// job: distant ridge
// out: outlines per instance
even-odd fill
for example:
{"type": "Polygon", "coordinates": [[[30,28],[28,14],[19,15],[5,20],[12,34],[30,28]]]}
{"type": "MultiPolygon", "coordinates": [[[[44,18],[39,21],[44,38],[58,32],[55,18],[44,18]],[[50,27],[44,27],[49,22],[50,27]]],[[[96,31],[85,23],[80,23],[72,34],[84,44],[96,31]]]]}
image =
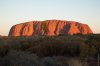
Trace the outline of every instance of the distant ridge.
{"type": "Polygon", "coordinates": [[[89,26],[87,24],[83,24],[78,22],[73,21],[59,20],[47,20],[43,21],[32,21],[24,23],[19,24],[12,26],[12,27],[9,32],[9,35],[7,36],[26,36],[41,35],[49,35],[47,36],[57,35],[64,34],[65,35],[70,34],[71,35],[80,33],[81,34],[92,34],[93,33],[89,26]]]}

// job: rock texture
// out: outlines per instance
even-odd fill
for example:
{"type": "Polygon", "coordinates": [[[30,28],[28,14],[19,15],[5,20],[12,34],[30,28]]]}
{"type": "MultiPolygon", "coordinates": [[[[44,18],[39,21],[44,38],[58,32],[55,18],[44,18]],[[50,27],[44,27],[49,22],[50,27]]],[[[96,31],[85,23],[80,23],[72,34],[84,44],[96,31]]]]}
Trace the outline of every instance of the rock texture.
{"type": "Polygon", "coordinates": [[[93,33],[91,29],[90,29],[88,25],[73,21],[69,21],[59,20],[48,20],[44,21],[34,21],[18,24],[11,27],[13,28],[11,28],[8,36],[25,36],[40,35],[44,35],[45,31],[45,29],[44,31],[42,27],[44,22],[46,22],[48,31],[46,34],[47,35],[54,35],[65,34],[63,35],[68,34],[70,34],[71,35],[79,33],[82,34],[89,34],[93,33]]]}

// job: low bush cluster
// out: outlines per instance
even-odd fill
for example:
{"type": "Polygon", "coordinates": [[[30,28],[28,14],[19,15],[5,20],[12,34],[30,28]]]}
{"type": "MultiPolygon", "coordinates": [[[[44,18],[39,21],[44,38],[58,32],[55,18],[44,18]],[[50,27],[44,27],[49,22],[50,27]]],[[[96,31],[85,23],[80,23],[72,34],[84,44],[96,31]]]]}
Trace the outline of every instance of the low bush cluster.
{"type": "MultiPolygon", "coordinates": [[[[40,64],[40,59],[41,61],[42,59],[41,64],[42,65],[45,66],[71,66],[67,64],[69,63],[68,62],[64,64],[65,63],[61,63],[60,65],[60,61],[58,64],[58,61],[54,60],[52,60],[54,56],[57,57],[61,56],[68,57],[77,57],[87,62],[93,62],[89,59],[93,58],[91,59],[97,59],[99,54],[100,54],[100,36],[99,34],[95,35],[96,34],[93,34],[89,35],[76,35],[70,36],[72,35],[60,36],[35,36],[27,37],[23,36],[19,37],[6,37],[6,36],[4,37],[0,36],[0,59],[2,60],[0,60],[0,64],[5,65],[3,66],[7,66],[4,64],[7,64],[9,66],[9,64],[11,64],[15,66],[28,66],[26,65],[30,64],[30,66],[40,66],[36,64],[40,64]],[[43,64],[43,63],[47,63],[44,65],[43,64]],[[3,62],[1,62],[1,61],[5,61],[3,62]],[[5,63],[6,62],[8,63],[5,63]]],[[[97,63],[96,61],[95,63],[94,63],[90,65],[97,64],[97,63]]],[[[78,60],[77,63],[79,62],[78,60]]],[[[72,62],[71,60],[70,62],[72,62]]],[[[79,65],[81,66],[81,64],[79,65]]]]}

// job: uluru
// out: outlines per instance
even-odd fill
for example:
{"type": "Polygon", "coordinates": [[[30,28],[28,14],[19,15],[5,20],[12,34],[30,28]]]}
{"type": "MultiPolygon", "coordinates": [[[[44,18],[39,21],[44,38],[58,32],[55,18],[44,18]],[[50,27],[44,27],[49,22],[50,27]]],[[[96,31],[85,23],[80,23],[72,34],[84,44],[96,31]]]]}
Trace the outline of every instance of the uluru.
{"type": "Polygon", "coordinates": [[[7,36],[27,36],[42,35],[46,35],[50,36],[64,34],[64,35],[68,35],[79,34],[77,33],[82,34],[92,34],[93,33],[89,26],[86,24],[81,23],[79,22],[73,21],[59,20],[46,20],[44,21],[33,21],[17,24],[12,26],[9,32],[9,35],[7,36]]]}

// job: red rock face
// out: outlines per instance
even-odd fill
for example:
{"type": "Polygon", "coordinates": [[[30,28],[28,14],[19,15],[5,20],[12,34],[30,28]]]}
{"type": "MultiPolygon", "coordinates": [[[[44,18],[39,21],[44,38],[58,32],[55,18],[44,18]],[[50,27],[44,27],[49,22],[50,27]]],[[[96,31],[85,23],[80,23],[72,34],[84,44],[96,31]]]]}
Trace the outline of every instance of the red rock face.
{"type": "MultiPolygon", "coordinates": [[[[64,34],[64,35],[69,34],[71,35],[79,33],[82,34],[89,34],[93,33],[89,27],[88,25],[76,22],[72,21],[68,21],[58,20],[46,20],[45,22],[47,23],[47,27],[46,27],[48,30],[49,31],[45,34],[51,36],[51,35],[55,35],[64,34]]],[[[40,35],[44,35],[45,31],[46,30],[43,30],[42,26],[44,21],[33,21],[31,22],[23,23],[12,26],[11,30],[10,28],[9,36],[25,36],[40,35]]]]}

